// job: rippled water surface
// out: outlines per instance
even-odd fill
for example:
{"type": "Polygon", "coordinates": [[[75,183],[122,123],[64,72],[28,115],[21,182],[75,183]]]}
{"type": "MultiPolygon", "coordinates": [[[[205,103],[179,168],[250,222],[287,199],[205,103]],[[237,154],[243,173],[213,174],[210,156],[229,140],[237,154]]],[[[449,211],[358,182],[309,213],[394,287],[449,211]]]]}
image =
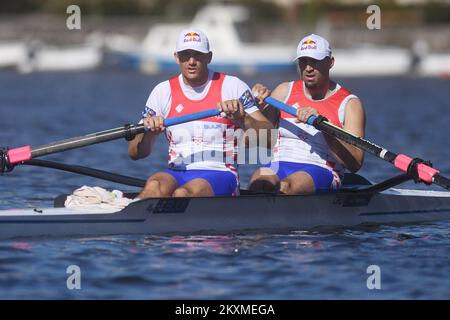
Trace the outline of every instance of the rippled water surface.
{"type": "MultiPolygon", "coordinates": [[[[0,241],[0,298],[13,299],[95,298],[120,299],[353,299],[450,299],[450,221],[436,223],[333,230],[299,231],[283,234],[233,234],[225,236],[123,236],[77,239],[29,239],[0,241]],[[81,290],[67,290],[67,268],[76,264],[81,270],[81,290]],[[378,265],[381,271],[381,290],[369,290],[366,284],[369,265],[378,265]]],[[[151,89],[168,76],[157,77],[125,72],[101,71],[90,73],[20,75],[3,70],[0,74],[0,147],[42,144],[61,139],[120,126],[137,120],[151,89]]],[[[354,91],[363,100],[367,115],[367,138],[395,151],[430,159],[440,170],[450,176],[449,120],[449,81],[439,79],[378,78],[374,79],[339,79],[340,83],[354,91]]],[[[0,209],[16,207],[51,206],[55,195],[69,192],[82,185],[99,185],[106,188],[125,188],[120,185],[49,169],[21,166],[0,177],[0,209]]],[[[135,163],[127,159],[125,141],[117,141],[61,153],[47,158],[53,160],[92,167],[143,178],[165,166],[167,157],[166,144],[161,138],[152,157],[135,163]]],[[[376,182],[397,173],[390,165],[368,155],[361,174],[376,182]]],[[[295,74],[241,78],[251,84],[258,80],[272,86],[282,81],[295,78],[295,74]]],[[[244,187],[255,166],[242,166],[240,172],[244,187]]],[[[404,186],[424,189],[431,187],[409,183],[404,186]]]]}

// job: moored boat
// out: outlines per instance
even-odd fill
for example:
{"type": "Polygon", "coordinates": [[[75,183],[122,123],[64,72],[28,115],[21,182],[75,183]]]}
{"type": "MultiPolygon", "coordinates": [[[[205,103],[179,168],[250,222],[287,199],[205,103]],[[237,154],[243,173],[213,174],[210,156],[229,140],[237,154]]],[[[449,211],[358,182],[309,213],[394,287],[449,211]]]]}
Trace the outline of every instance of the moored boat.
{"type": "Polygon", "coordinates": [[[248,19],[248,12],[244,7],[240,6],[213,4],[209,4],[197,12],[190,24],[176,23],[160,23],[151,27],[141,45],[127,50],[120,50],[117,45],[109,46],[123,64],[140,70],[147,73],[172,72],[177,71],[178,67],[173,57],[175,47],[172,41],[178,36],[179,32],[190,25],[205,30],[209,38],[214,56],[211,66],[214,70],[232,72],[240,72],[251,74],[258,72],[271,72],[290,71],[293,67],[293,47],[270,42],[258,43],[249,43],[242,41],[237,28],[238,24],[248,19]]]}

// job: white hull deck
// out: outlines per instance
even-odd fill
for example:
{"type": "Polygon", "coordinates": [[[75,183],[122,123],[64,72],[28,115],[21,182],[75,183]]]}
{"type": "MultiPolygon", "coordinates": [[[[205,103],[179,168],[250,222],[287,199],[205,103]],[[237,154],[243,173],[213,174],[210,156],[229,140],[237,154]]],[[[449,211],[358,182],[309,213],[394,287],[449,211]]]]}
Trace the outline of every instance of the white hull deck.
{"type": "Polygon", "coordinates": [[[102,209],[83,211],[65,208],[39,208],[0,210],[0,239],[23,237],[67,237],[142,234],[147,235],[182,234],[221,234],[255,232],[278,232],[282,230],[305,230],[323,227],[351,227],[363,224],[372,224],[415,223],[450,219],[450,192],[444,192],[392,189],[374,195],[343,192],[336,194],[300,196],[248,195],[236,197],[200,198],[171,198],[149,199],[133,203],[121,211],[115,212],[102,209]]]}

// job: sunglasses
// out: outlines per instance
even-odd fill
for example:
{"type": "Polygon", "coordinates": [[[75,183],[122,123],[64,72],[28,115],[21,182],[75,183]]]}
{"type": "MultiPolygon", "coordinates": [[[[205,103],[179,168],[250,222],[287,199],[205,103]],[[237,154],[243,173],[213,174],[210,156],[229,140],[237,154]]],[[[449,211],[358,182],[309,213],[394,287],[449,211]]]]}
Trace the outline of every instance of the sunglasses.
{"type": "Polygon", "coordinates": [[[183,62],[187,61],[192,57],[196,60],[200,60],[209,54],[205,53],[203,53],[198,51],[192,50],[185,50],[177,53],[178,58],[183,62]]]}

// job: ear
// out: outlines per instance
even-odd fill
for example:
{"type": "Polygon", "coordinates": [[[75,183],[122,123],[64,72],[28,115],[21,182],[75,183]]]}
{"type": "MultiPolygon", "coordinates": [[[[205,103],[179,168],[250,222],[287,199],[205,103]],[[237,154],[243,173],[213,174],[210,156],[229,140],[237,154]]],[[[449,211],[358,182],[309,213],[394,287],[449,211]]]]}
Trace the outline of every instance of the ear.
{"type": "Polygon", "coordinates": [[[211,51],[208,53],[207,64],[211,63],[212,59],[212,52],[211,51]]]}
{"type": "Polygon", "coordinates": [[[334,65],[334,60],[335,62],[334,57],[331,57],[330,60],[330,64],[329,69],[331,69],[334,65]]]}
{"type": "Polygon", "coordinates": [[[174,56],[175,60],[178,65],[180,64],[180,62],[177,52],[174,52],[174,56]]]}

